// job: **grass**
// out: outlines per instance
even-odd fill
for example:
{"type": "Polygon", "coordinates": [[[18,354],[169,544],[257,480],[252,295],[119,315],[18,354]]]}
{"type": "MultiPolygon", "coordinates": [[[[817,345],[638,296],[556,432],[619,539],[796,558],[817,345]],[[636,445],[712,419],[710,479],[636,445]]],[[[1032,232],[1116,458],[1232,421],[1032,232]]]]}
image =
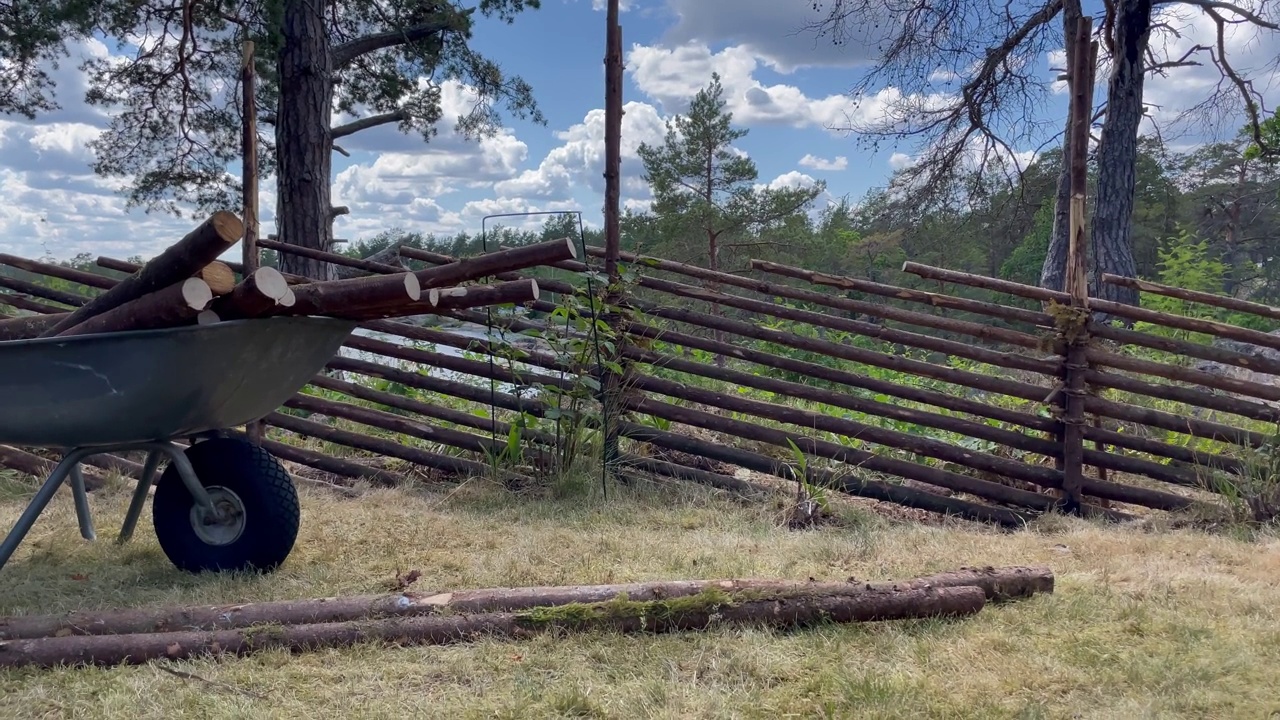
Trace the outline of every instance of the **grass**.
{"type": "MultiPolygon", "coordinates": [[[[988,607],[975,617],[957,621],[834,626],[789,634],[742,628],[664,636],[625,636],[603,633],[416,648],[362,647],[292,656],[274,652],[248,658],[109,669],[0,671],[0,717],[172,718],[415,717],[482,718],[603,717],[706,718],[864,717],[1085,718],[1202,717],[1263,718],[1280,712],[1280,585],[1280,542],[1268,535],[1251,543],[1189,530],[1159,531],[1102,527],[1078,520],[1050,516],[1024,532],[1001,533],[961,523],[938,526],[893,522],[846,504],[840,523],[801,533],[778,528],[776,509],[734,503],[687,487],[611,489],[607,500],[586,486],[559,499],[518,497],[475,480],[461,488],[368,491],[360,500],[342,499],[322,489],[303,486],[304,524],[295,554],[277,574],[263,577],[189,576],[170,567],[145,523],[129,546],[112,543],[128,497],[121,487],[94,493],[100,541],[89,545],[78,538],[70,497],[63,491],[1,576],[0,614],[198,602],[219,603],[381,591],[399,572],[422,571],[416,590],[740,576],[891,579],[971,565],[1048,564],[1058,575],[1057,593],[1013,605],[988,607]]],[[[0,527],[11,527],[32,487],[7,478],[0,490],[0,527]]]]}

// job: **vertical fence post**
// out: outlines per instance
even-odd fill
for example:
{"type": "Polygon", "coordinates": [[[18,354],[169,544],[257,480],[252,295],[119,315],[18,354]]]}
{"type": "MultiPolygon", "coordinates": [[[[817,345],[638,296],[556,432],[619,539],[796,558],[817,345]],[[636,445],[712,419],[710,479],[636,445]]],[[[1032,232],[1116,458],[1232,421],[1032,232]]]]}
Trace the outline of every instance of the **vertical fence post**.
{"type": "MultiPolygon", "coordinates": [[[[256,75],[254,65],[255,46],[253,41],[247,39],[242,45],[241,83],[242,89],[242,196],[244,231],[242,242],[242,258],[243,272],[246,277],[259,268],[260,260],[258,245],[258,185],[256,101],[256,75]]],[[[254,445],[261,445],[264,435],[264,424],[259,420],[248,424],[246,428],[249,439],[254,445]]]]}
{"type": "Polygon", "coordinates": [[[619,0],[609,0],[607,10],[605,108],[605,201],[604,210],[606,290],[604,294],[604,320],[614,332],[613,345],[602,368],[602,421],[604,428],[603,459],[607,472],[613,472],[617,466],[619,439],[617,428],[620,412],[621,378],[616,370],[621,359],[621,318],[618,313],[623,297],[619,267],[620,245],[620,150],[623,108],[623,67],[621,29],[619,22],[619,0]]]}
{"type": "Polygon", "coordinates": [[[1065,285],[1071,299],[1069,308],[1060,312],[1058,325],[1065,345],[1063,405],[1063,501],[1067,511],[1078,512],[1083,507],[1085,399],[1087,392],[1086,385],[1089,302],[1085,257],[1087,245],[1086,226],[1087,162],[1091,120],[1094,78],[1098,46],[1096,41],[1090,42],[1092,17],[1081,17],[1068,42],[1068,80],[1071,91],[1068,155],[1070,186],[1069,242],[1065,285]]]}

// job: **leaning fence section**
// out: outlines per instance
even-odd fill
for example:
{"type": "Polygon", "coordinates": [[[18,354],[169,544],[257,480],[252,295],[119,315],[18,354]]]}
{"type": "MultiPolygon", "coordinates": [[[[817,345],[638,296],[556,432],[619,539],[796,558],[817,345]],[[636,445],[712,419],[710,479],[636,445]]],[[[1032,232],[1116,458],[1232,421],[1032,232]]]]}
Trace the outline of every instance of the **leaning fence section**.
{"type": "MultiPolygon", "coordinates": [[[[1090,301],[1091,316],[1073,312],[1064,293],[910,263],[903,270],[928,282],[927,289],[903,287],[758,260],[743,273],[724,273],[662,259],[624,254],[618,306],[606,307],[600,248],[582,247],[578,260],[493,277],[502,282],[534,278],[540,291],[537,301],[480,310],[443,310],[420,319],[366,321],[311,384],[266,419],[268,448],[282,459],[332,475],[396,484],[424,474],[487,475],[516,487],[598,468],[605,436],[621,439],[602,472],[625,480],[640,475],[678,478],[741,493],[768,489],[768,478],[793,482],[805,492],[836,492],[1012,526],[1059,507],[1120,520],[1143,510],[1188,511],[1243,500],[1259,515],[1270,507],[1263,473],[1280,395],[1270,378],[1280,373],[1280,337],[1192,310],[1207,307],[1267,321],[1280,319],[1275,308],[1141,282],[1143,293],[1180,302],[1181,313],[1090,301]],[[1078,483],[1067,483],[1066,397],[1083,386],[1088,420],[1076,455],[1088,471],[1078,483]],[[616,404],[600,402],[609,375],[619,379],[616,404]],[[1065,362],[1070,344],[1083,342],[1085,362],[1065,362]]],[[[77,307],[133,269],[123,260],[99,257],[97,273],[0,255],[0,304],[41,315],[77,307]]],[[[261,246],[334,263],[350,274],[376,274],[447,265],[459,259],[411,247],[365,261],[266,241],[261,246]]],[[[45,460],[16,448],[0,448],[0,463],[27,471],[45,460]]],[[[106,457],[104,469],[132,471],[129,459],[106,457]]]]}

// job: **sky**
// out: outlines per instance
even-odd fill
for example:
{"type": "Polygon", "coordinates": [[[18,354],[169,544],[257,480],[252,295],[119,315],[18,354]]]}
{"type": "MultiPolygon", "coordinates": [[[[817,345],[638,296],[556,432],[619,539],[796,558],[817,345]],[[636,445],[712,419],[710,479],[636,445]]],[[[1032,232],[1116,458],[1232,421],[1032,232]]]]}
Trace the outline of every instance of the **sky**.
{"type": "MultiPolygon", "coordinates": [[[[334,156],[333,202],[352,209],[335,223],[335,236],[358,241],[392,228],[427,233],[479,232],[490,214],[579,210],[588,225],[600,225],[603,201],[604,0],[542,0],[542,8],[521,14],[513,25],[481,21],[471,46],[529,82],[547,121],[545,125],[510,119],[499,134],[477,141],[460,138],[449,121],[470,107],[467,89],[451,82],[444,85],[444,123],[429,144],[386,125],[341,140],[350,157],[334,156]]],[[[868,50],[856,43],[839,47],[802,29],[814,17],[813,0],[622,0],[625,77],[622,151],[623,205],[644,210],[650,198],[636,148],[663,140],[666,119],[683,111],[691,97],[718,71],[735,124],[750,131],[737,145],[757,162],[760,185],[794,185],[825,181],[827,188],[818,206],[846,197],[855,202],[911,160],[912,146],[870,148],[847,130],[849,118],[871,118],[899,89],[885,85],[857,105],[848,92],[866,70],[868,50]]],[[[80,252],[118,257],[155,255],[194,226],[197,220],[126,208],[120,180],[95,177],[88,143],[110,118],[82,102],[85,82],[72,61],[55,70],[62,109],[31,121],[15,116],[0,117],[0,249],[28,257],[68,258],[80,252]]],[[[1145,97],[1152,111],[1144,133],[1201,99],[1221,81],[1215,68],[1193,65],[1148,80],[1145,97]]],[[[1280,53],[1280,35],[1235,31],[1227,36],[1227,51],[1238,70],[1256,70],[1257,86],[1273,108],[1280,96],[1275,66],[1261,70],[1280,53]]],[[[1162,18],[1179,33],[1162,41],[1175,57],[1198,43],[1213,44],[1213,24],[1199,11],[1165,5],[1178,15],[1162,18]]],[[[1043,119],[1065,118],[1068,97],[1059,84],[1040,110],[1043,119]]],[[[263,236],[273,232],[274,186],[265,181],[260,200],[263,236]]],[[[1061,49],[1046,52],[1030,71],[1049,80],[1063,63],[1061,49]]],[[[1216,137],[1199,126],[1178,138],[1184,146],[1216,137]]],[[[1218,118],[1217,131],[1233,134],[1243,115],[1218,118]]],[[[73,48],[73,53],[106,54],[106,45],[90,43],[73,48]]],[[[1100,3],[1086,3],[1085,12],[1100,15],[1100,3]]],[[[1099,70],[1099,97],[1105,88],[1106,69],[1099,70]]],[[[1036,147],[1015,147],[1025,161],[1036,147]]],[[[518,219],[488,219],[512,226],[518,219]]]]}

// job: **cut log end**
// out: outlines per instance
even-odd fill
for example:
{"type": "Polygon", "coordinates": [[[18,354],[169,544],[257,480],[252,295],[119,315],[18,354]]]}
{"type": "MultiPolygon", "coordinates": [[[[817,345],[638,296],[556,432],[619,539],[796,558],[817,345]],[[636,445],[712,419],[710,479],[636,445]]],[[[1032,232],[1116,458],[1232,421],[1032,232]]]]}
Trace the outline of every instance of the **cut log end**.
{"type": "Polygon", "coordinates": [[[571,259],[576,260],[578,259],[578,252],[572,237],[566,237],[565,240],[568,250],[571,259]]]}
{"type": "Polygon", "coordinates": [[[285,278],[277,269],[270,267],[259,267],[252,275],[253,283],[262,294],[278,302],[283,298],[292,294],[285,278]]]}
{"type": "Polygon", "coordinates": [[[215,311],[208,309],[202,311],[197,315],[196,320],[198,325],[211,325],[220,322],[220,317],[215,311]]]}
{"type": "Polygon", "coordinates": [[[192,277],[182,282],[181,293],[183,299],[191,309],[198,313],[206,309],[213,298],[214,294],[208,282],[198,277],[192,277]]]}
{"type": "Polygon", "coordinates": [[[281,297],[277,298],[277,303],[280,307],[289,308],[293,307],[296,303],[297,299],[295,294],[292,288],[286,287],[284,294],[281,297]]]}
{"type": "Polygon", "coordinates": [[[219,261],[214,261],[197,272],[194,276],[203,279],[209,286],[214,296],[221,296],[229,293],[234,289],[236,282],[236,275],[229,266],[219,261]]]}
{"type": "Polygon", "coordinates": [[[244,234],[244,224],[238,216],[228,211],[217,211],[209,220],[210,225],[220,239],[229,246],[240,240],[244,234]]]}
{"type": "Polygon", "coordinates": [[[416,275],[412,273],[404,273],[403,278],[404,286],[407,294],[410,299],[415,302],[421,300],[421,284],[416,275]]]}

